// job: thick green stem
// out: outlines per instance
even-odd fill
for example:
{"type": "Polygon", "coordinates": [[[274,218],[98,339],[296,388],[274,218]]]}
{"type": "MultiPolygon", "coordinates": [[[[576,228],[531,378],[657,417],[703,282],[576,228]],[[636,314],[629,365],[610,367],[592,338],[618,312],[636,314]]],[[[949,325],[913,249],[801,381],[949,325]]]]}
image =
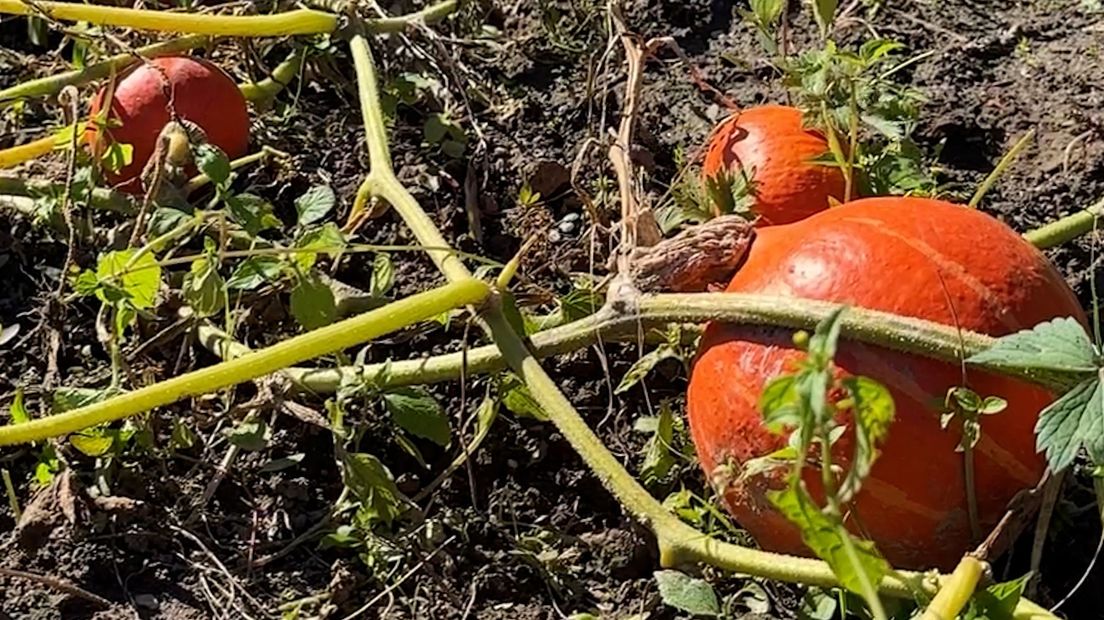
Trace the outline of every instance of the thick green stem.
{"type": "Polygon", "coordinates": [[[960,562],[950,577],[944,582],[944,586],[933,599],[923,613],[921,620],[954,620],[965,606],[972,596],[985,570],[984,564],[979,560],[971,555],[966,555],[960,562]]]}
{"type": "Polygon", "coordinates": [[[1095,228],[1097,219],[1104,213],[1104,199],[1101,200],[1089,207],[1024,234],[1024,238],[1040,249],[1044,249],[1054,247],[1078,237],[1091,231],[1095,228]]]}
{"type": "Polygon", "coordinates": [[[284,89],[299,73],[302,68],[308,51],[304,49],[292,51],[287,58],[273,69],[268,77],[257,82],[250,82],[239,85],[239,89],[246,100],[253,102],[258,102],[272,99],[284,89]]]}
{"type": "Polygon", "coordinates": [[[19,424],[0,427],[0,445],[26,443],[64,435],[100,424],[120,419],[172,403],[187,397],[211,392],[271,374],[296,363],[345,349],[438,315],[450,309],[479,302],[486,298],[490,290],[486,283],[468,278],[398,301],[356,317],[309,332],[239,358],[195,371],[93,404],[60,414],[19,424]]]}
{"type": "MultiPolygon", "coordinates": [[[[60,92],[65,86],[72,85],[77,86],[109,76],[113,72],[117,73],[139,61],[133,54],[126,53],[116,55],[78,70],[70,71],[46,77],[31,80],[0,90],[0,105],[21,99],[54,95],[60,92]]],[[[209,46],[210,38],[203,35],[193,35],[142,47],[136,50],[140,56],[148,58],[170,55],[189,50],[209,46]]]]}

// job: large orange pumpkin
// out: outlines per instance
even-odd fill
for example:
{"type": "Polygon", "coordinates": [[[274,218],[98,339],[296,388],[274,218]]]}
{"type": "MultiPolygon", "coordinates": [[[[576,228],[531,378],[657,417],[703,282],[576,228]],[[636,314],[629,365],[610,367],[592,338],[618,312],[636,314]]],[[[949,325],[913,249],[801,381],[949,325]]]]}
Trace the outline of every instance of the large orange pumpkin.
{"type": "MultiPolygon", "coordinates": [[[[107,127],[102,137],[98,128],[93,126],[86,135],[92,145],[98,144],[101,148],[112,141],[131,145],[133,149],[133,162],[114,173],[108,173],[108,180],[127,191],[142,191],[138,178],[155,149],[158,135],[171,118],[167,93],[171,93],[172,103],[179,117],[197,124],[206,134],[208,142],[220,147],[231,159],[245,155],[249,138],[249,119],[247,105],[237,85],[226,73],[206,60],[188,57],[175,56],[154,59],[142,64],[119,80],[114,89],[110,119],[122,125],[107,127]]],[[[94,119],[101,112],[106,87],[92,101],[91,114],[94,119]]]]}
{"type": "MultiPolygon", "coordinates": [[[[885,197],[865,199],[836,207],[794,224],[760,229],[745,262],[729,284],[727,291],[783,295],[831,301],[930,320],[996,336],[1011,333],[1059,316],[1085,317],[1072,291],[1040,252],[1003,224],[980,211],[929,199],[885,197]]],[[[1039,412],[1053,397],[1034,385],[969,368],[853,342],[841,342],[835,361],[841,373],[870,376],[890,389],[898,414],[871,475],[854,503],[848,526],[872,539],[891,562],[903,568],[951,568],[971,545],[962,454],[955,451],[960,430],[940,428],[940,406],[949,388],[965,384],[983,396],[998,395],[1009,401],[1006,411],[983,418],[981,439],[974,452],[979,516],[984,529],[995,525],[1016,493],[1038,483],[1045,462],[1035,449],[1033,429],[1039,412]]],[[[694,443],[706,474],[712,476],[720,465],[737,465],[781,448],[785,440],[763,428],[756,401],[766,381],[789,370],[800,357],[787,330],[712,323],[706,329],[689,384],[688,413],[694,443]]],[[[767,550],[808,555],[797,529],[771,507],[765,492],[783,486],[784,471],[732,483],[731,476],[719,491],[736,520],[767,550]]],[[[845,464],[853,446],[849,432],[836,446],[832,458],[845,464]]],[[[807,482],[815,494],[820,485],[812,475],[807,482]]]]}
{"type": "Polygon", "coordinates": [[[753,207],[760,226],[792,223],[828,208],[830,197],[842,202],[845,191],[845,179],[839,168],[810,162],[830,151],[826,139],[820,132],[804,126],[801,111],[789,106],[766,105],[750,108],[730,116],[719,124],[710,137],[703,165],[703,179],[712,178],[722,171],[730,171],[739,174],[741,170],[752,179],[755,197],[753,207]]]}

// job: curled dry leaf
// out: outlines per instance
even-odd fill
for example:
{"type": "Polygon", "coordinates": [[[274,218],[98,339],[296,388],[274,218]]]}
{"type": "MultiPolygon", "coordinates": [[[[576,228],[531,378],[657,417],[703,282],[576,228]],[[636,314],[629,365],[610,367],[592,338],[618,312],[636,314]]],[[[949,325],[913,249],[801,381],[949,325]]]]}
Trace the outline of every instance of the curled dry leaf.
{"type": "Polygon", "coordinates": [[[630,259],[632,280],[641,292],[702,292],[711,284],[727,282],[742,262],[755,235],[753,223],[737,215],[725,215],[687,229],[670,239],[666,239],[651,247],[636,247],[630,259]]]}

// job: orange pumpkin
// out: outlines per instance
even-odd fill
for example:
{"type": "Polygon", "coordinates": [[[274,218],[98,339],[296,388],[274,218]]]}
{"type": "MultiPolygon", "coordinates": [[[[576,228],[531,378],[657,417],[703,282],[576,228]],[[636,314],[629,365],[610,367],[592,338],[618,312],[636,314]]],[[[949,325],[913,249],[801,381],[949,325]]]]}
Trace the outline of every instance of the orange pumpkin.
{"type": "MultiPolygon", "coordinates": [[[[102,149],[112,141],[133,146],[132,162],[116,172],[107,174],[108,180],[125,191],[138,192],[142,189],[138,178],[155,149],[159,134],[171,118],[167,93],[171,93],[173,107],[180,118],[194,122],[206,132],[208,142],[219,147],[232,159],[246,154],[249,138],[249,118],[246,102],[237,85],[225,72],[206,60],[179,56],[157,58],[144,63],[123,77],[116,85],[113,95],[109,126],[101,133],[99,128],[92,125],[87,136],[90,143],[102,149]],[[116,121],[122,125],[111,127],[116,121]]],[[[91,104],[91,115],[95,119],[103,107],[106,88],[98,93],[91,104]]]]}
{"type": "MultiPolygon", "coordinates": [[[[745,262],[729,284],[727,291],[782,295],[837,302],[939,322],[998,337],[1062,315],[1086,320],[1074,294],[1044,256],[1009,227],[976,210],[922,198],[881,197],[860,200],[825,211],[793,225],[761,228],[745,262]]],[[[887,559],[899,567],[950,569],[971,545],[962,454],[955,451],[960,436],[958,428],[940,429],[940,407],[949,388],[965,384],[983,396],[997,395],[1009,401],[1006,411],[983,418],[981,439],[974,452],[979,519],[984,529],[995,525],[1016,493],[1038,483],[1045,462],[1035,449],[1033,429],[1040,411],[1053,396],[1035,385],[969,368],[855,342],[841,342],[834,362],[842,374],[867,375],[888,387],[896,403],[897,417],[870,476],[853,504],[848,526],[874,540],[887,559]]],[[[786,440],[765,430],[756,402],[766,381],[789,370],[803,354],[794,348],[787,330],[713,323],[706,328],[688,389],[688,417],[698,455],[708,477],[722,465],[736,465],[780,449],[786,440]]],[[[732,514],[766,550],[808,555],[797,529],[774,509],[764,493],[784,485],[785,470],[732,482],[731,477],[719,491],[732,514]]],[[[833,459],[846,465],[854,445],[848,432],[834,448],[833,459]]],[[[819,497],[818,473],[805,480],[814,494],[819,497]]]]}
{"type": "Polygon", "coordinates": [[[753,211],[759,216],[758,226],[792,223],[828,208],[830,197],[842,202],[845,192],[845,180],[840,168],[813,163],[812,160],[830,151],[824,135],[803,125],[802,113],[796,108],[777,105],[765,105],[747,109],[730,116],[719,124],[710,137],[703,165],[703,179],[709,179],[724,171],[746,175],[752,180],[754,193],[753,211]]]}

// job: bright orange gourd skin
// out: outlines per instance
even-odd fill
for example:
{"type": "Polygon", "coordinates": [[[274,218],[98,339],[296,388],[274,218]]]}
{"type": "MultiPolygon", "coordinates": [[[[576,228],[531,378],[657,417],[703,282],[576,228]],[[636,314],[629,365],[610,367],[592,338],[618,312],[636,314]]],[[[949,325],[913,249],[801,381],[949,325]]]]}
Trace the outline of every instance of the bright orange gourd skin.
{"type": "MultiPolygon", "coordinates": [[[[745,262],[726,289],[731,292],[772,294],[832,301],[930,320],[999,337],[1061,315],[1086,320],[1074,294],[1042,254],[1006,226],[979,211],[929,199],[886,197],[865,199],[835,207],[796,224],[760,229],[745,262]]],[[[955,453],[960,427],[941,430],[939,408],[949,388],[963,384],[963,367],[859,343],[841,341],[835,361],[840,373],[870,376],[890,389],[896,405],[896,419],[866,485],[855,500],[848,526],[872,539],[895,567],[951,569],[965,551],[972,549],[961,453],[955,453]]],[[[781,448],[786,440],[763,429],[756,401],[766,381],[791,369],[802,354],[794,349],[789,331],[711,323],[705,331],[688,389],[688,416],[694,442],[707,477],[726,470],[717,466],[738,464],[781,448]]],[[[1053,397],[1035,385],[966,368],[966,384],[983,396],[998,395],[1008,400],[1007,410],[982,419],[982,437],[975,449],[977,499],[982,532],[989,532],[1017,492],[1035,485],[1044,471],[1044,460],[1035,450],[1033,429],[1039,412],[1053,397]]],[[[736,484],[721,482],[724,502],[740,524],[766,549],[808,556],[797,529],[772,508],[764,492],[783,487],[785,470],[736,484]]],[[[832,451],[834,461],[846,465],[854,443],[849,430],[832,451]]],[[[817,471],[805,477],[813,496],[821,497],[817,471]]]]}
{"type": "MultiPolygon", "coordinates": [[[[232,159],[245,155],[249,140],[249,119],[247,105],[236,83],[219,68],[205,60],[188,57],[164,57],[149,61],[164,72],[173,95],[173,104],[179,117],[197,123],[206,133],[208,142],[221,148],[232,159]]],[[[155,149],[158,135],[170,119],[164,79],[161,72],[144,63],[118,81],[113,95],[111,117],[121,122],[122,126],[108,126],[100,148],[110,140],[134,146],[132,163],[116,172],[107,174],[108,180],[122,190],[134,192],[143,191],[138,178],[155,149]]],[[[94,119],[102,108],[106,89],[102,89],[91,104],[91,114],[94,119]]],[[[86,136],[93,145],[100,131],[93,127],[86,136]]]]}
{"type": "Polygon", "coordinates": [[[726,169],[737,171],[741,168],[753,179],[756,197],[754,207],[759,226],[786,224],[797,221],[828,208],[830,197],[842,202],[845,194],[845,179],[839,168],[809,162],[830,151],[827,142],[821,133],[803,126],[802,113],[796,108],[777,105],[765,105],[747,109],[731,116],[719,124],[710,137],[703,165],[703,178],[707,179],[726,169]]]}

